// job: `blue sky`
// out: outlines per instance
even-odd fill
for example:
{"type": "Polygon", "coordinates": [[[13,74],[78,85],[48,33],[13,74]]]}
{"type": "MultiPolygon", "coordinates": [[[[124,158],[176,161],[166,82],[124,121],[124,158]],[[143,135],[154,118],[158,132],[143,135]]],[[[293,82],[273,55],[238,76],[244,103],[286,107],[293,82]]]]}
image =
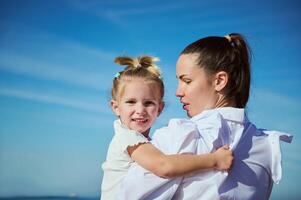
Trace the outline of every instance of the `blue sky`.
{"type": "Polygon", "coordinates": [[[291,0],[271,1],[207,0],[165,1],[127,0],[97,1],[70,0],[34,1],[0,0],[0,7],[0,196],[33,195],[68,195],[99,196],[102,173],[100,167],[105,158],[107,148],[113,134],[112,123],[115,118],[108,105],[110,97],[110,86],[114,74],[122,69],[113,63],[114,56],[122,55],[137,56],[143,54],[148,54],[160,57],[159,65],[162,69],[167,90],[165,99],[167,106],[154,128],[165,125],[171,117],[186,117],[174,93],[176,88],[175,65],[178,54],[186,45],[202,37],[213,35],[222,36],[232,32],[239,32],[246,36],[253,51],[251,96],[248,107],[248,112],[252,121],[260,127],[285,131],[294,134],[293,144],[283,144],[283,178],[279,185],[275,186],[272,195],[272,199],[284,197],[290,199],[301,196],[298,185],[301,175],[301,160],[298,148],[301,144],[299,127],[301,120],[301,92],[300,88],[301,82],[301,49],[300,2],[291,0]]]}

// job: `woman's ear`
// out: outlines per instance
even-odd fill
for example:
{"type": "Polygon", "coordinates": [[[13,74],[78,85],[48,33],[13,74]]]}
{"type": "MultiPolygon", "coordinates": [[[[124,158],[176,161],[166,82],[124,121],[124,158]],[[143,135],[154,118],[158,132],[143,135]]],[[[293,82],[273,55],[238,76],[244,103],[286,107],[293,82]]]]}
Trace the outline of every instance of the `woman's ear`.
{"type": "Polygon", "coordinates": [[[217,72],[215,75],[215,77],[214,86],[216,91],[219,92],[223,90],[226,86],[228,82],[228,74],[224,71],[219,71],[221,72],[217,72]]]}
{"type": "Polygon", "coordinates": [[[111,106],[111,108],[113,111],[117,116],[120,116],[119,107],[118,102],[115,100],[111,100],[110,104],[111,106]]]}
{"type": "Polygon", "coordinates": [[[159,106],[158,115],[159,116],[163,110],[165,106],[165,103],[162,101],[161,101],[159,106]]]}

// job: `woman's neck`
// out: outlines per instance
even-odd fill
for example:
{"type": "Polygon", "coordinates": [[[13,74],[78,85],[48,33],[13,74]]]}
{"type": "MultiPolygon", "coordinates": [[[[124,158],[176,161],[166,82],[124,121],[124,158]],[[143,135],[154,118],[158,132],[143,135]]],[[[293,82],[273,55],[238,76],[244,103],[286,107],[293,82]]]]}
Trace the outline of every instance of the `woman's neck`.
{"type": "Polygon", "coordinates": [[[215,104],[215,108],[226,107],[236,107],[234,102],[229,99],[227,99],[223,96],[220,96],[220,98],[218,98],[215,104]]]}

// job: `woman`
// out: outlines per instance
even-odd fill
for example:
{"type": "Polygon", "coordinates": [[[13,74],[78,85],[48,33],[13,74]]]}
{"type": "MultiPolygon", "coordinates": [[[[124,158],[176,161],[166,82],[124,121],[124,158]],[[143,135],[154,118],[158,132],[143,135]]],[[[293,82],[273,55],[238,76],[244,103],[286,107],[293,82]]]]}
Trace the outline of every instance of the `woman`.
{"type": "Polygon", "coordinates": [[[242,35],[233,33],[225,37],[209,37],[201,39],[187,46],[182,52],[177,62],[176,72],[179,83],[176,94],[179,98],[190,119],[174,119],[170,121],[168,126],[155,131],[152,143],[165,154],[182,153],[206,153],[210,152],[227,143],[234,152],[234,164],[229,173],[217,171],[206,171],[175,179],[165,179],[157,177],[138,166],[133,166],[125,178],[121,187],[119,199],[221,199],[268,199],[272,190],[273,182],[278,182],[281,178],[281,157],[279,145],[280,134],[287,142],[291,142],[291,136],[272,131],[265,131],[258,129],[248,119],[244,109],[248,101],[250,86],[250,58],[248,46],[242,35]]]}

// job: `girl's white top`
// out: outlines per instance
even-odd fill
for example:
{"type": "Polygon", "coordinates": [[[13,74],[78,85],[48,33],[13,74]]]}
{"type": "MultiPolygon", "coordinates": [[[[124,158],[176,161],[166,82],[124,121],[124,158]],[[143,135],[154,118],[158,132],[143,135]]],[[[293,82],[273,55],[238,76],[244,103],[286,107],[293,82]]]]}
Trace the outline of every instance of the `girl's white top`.
{"type": "Polygon", "coordinates": [[[141,134],[135,131],[129,129],[118,120],[114,121],[114,126],[115,134],[111,142],[108,149],[106,161],[102,164],[103,174],[103,179],[101,187],[101,200],[111,200],[116,199],[116,194],[118,190],[120,184],[122,180],[127,172],[129,168],[134,162],[129,155],[127,151],[127,147],[136,145],[142,143],[146,143],[150,141],[141,134]]]}
{"type": "Polygon", "coordinates": [[[218,171],[210,170],[192,174],[182,177],[171,179],[165,179],[158,177],[137,165],[132,165],[124,179],[118,192],[117,199],[124,200],[135,200],[139,199],[148,200],[166,200],[170,199],[177,200],[206,200],[225,199],[248,200],[264,200],[269,199],[273,184],[273,182],[278,183],[282,177],[281,162],[280,140],[290,142],[292,138],[290,135],[275,131],[266,131],[258,128],[247,119],[244,109],[227,107],[204,111],[198,115],[190,119],[171,119],[167,127],[156,130],[153,137],[152,144],[166,154],[187,153],[191,153],[202,154],[212,152],[223,145],[228,144],[234,153],[234,163],[229,173],[218,171]]]}

